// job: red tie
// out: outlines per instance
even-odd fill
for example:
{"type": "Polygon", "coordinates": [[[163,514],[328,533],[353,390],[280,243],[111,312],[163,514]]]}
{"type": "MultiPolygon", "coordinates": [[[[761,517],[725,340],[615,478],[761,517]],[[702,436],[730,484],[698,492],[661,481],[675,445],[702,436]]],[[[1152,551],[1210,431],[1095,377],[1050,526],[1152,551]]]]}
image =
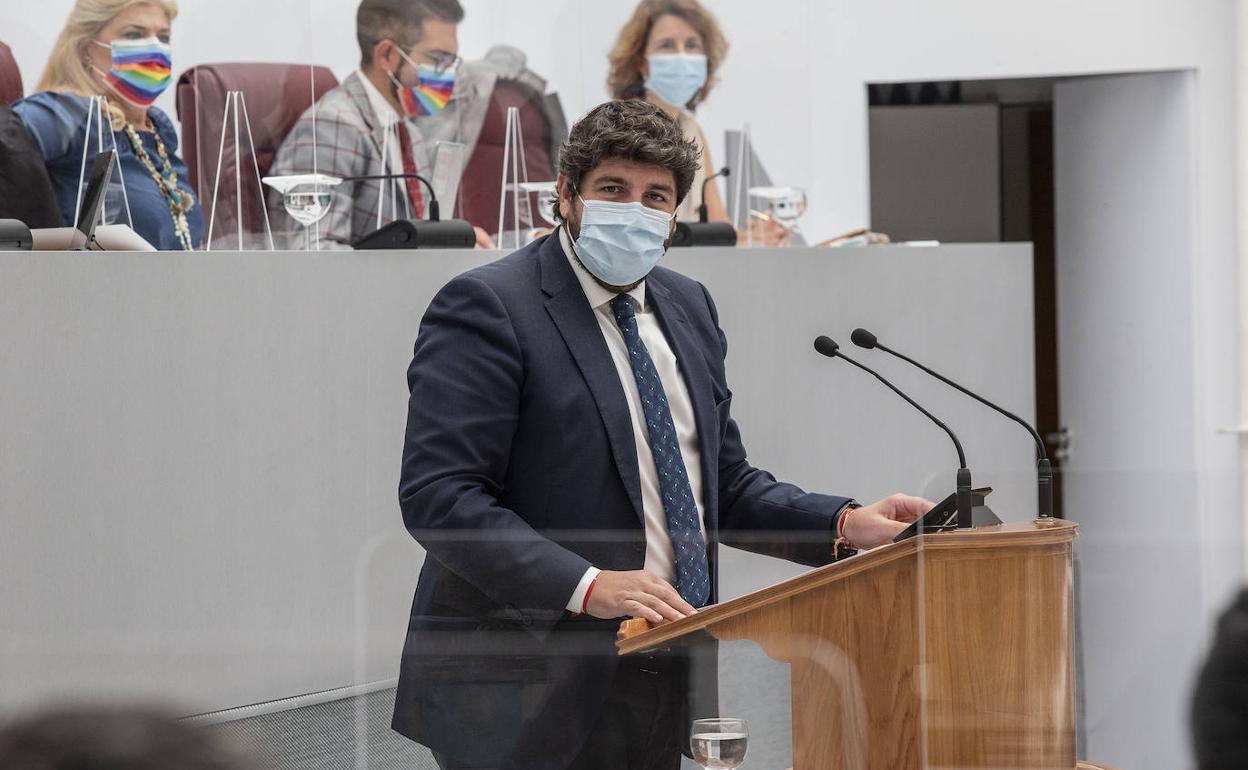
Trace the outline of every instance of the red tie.
{"type": "MultiPolygon", "coordinates": [[[[396,122],[396,124],[403,166],[403,174],[418,174],[419,172],[415,163],[411,143],[410,135],[403,121],[396,122]]],[[[422,219],[424,215],[424,206],[420,180],[409,176],[405,181],[416,219],[422,219]]]]}

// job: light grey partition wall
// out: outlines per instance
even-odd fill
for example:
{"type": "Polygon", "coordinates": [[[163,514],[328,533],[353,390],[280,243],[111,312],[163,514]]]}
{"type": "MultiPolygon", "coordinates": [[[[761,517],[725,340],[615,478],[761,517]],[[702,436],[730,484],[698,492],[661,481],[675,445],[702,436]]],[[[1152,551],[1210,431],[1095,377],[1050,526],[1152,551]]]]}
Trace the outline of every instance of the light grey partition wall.
{"type": "Polygon", "coordinates": [[[491,255],[469,253],[375,253],[47,254],[7,255],[0,262],[0,426],[0,489],[5,537],[0,537],[0,707],[58,694],[153,693],[177,699],[191,712],[212,711],[393,678],[421,553],[400,525],[396,494],[406,398],[405,372],[420,317],[437,287],[491,255]]]}
{"type": "MultiPolygon", "coordinates": [[[[46,697],[153,693],[183,701],[188,712],[220,710],[393,678],[421,553],[402,528],[395,498],[406,400],[405,372],[418,322],[432,294],[450,277],[496,253],[6,254],[0,261],[0,531],[0,710],[46,697]]],[[[810,342],[822,332],[848,343],[848,332],[859,323],[1028,415],[1032,410],[1031,271],[1029,246],[995,245],[829,251],[696,250],[672,254],[668,263],[704,281],[715,295],[728,340],[735,409],[755,463],[813,488],[849,493],[866,500],[900,489],[939,495],[952,485],[954,455],[943,434],[858,371],[815,355],[810,342]]],[[[1030,444],[1016,428],[888,361],[863,354],[958,427],[979,480],[997,486],[996,509],[1011,519],[1033,515],[1030,444]]],[[[741,593],[793,571],[785,565],[733,553],[725,558],[725,593],[741,593]]]]}

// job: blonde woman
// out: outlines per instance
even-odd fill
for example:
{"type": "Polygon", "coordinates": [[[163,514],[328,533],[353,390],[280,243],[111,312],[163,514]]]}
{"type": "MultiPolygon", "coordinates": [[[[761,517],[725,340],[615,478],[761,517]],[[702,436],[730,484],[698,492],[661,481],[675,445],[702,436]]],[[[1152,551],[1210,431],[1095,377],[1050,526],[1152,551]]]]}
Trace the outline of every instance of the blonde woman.
{"type": "Polygon", "coordinates": [[[120,173],[115,172],[107,201],[113,221],[127,223],[126,207],[137,233],[160,250],[194,249],[203,238],[203,216],[188,182],[186,165],[177,154],[177,136],[171,120],[152,103],[172,82],[171,25],[177,13],[176,0],[77,0],[57,41],[35,94],[13,105],[39,147],[54,185],[64,224],[71,226],[77,203],[85,142],[88,155],[97,151],[97,126],[92,124],[88,141],[88,118],[94,96],[105,97],[104,148],[118,147],[120,173]]]}

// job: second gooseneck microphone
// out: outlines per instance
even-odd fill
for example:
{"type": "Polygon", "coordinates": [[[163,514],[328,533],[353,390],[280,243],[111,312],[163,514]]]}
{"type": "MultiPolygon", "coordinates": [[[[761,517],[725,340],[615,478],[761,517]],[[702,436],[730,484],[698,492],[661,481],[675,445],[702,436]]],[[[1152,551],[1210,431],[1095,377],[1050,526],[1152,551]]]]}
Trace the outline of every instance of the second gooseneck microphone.
{"type": "Polygon", "coordinates": [[[701,198],[702,202],[698,209],[699,223],[708,223],[709,217],[706,201],[706,191],[708,184],[718,177],[722,177],[727,178],[731,172],[729,166],[725,166],[714,174],[708,176],[703,180],[701,188],[701,198]]]}
{"type": "Polygon", "coordinates": [[[879,349],[912,365],[929,375],[999,413],[1022,426],[1030,433],[1036,446],[1038,487],[1038,514],[1040,519],[1051,519],[1053,515],[1053,496],[1052,492],[1053,480],[1051,465],[1047,455],[1043,440],[1035,428],[1020,417],[1008,411],[913,359],[880,343],[876,335],[863,328],[856,328],[851,335],[851,340],[856,346],[866,349],[879,349]]]}
{"type": "Polygon", "coordinates": [[[710,222],[708,208],[706,202],[706,191],[715,178],[730,176],[730,168],[726,166],[706,177],[701,184],[702,202],[698,209],[697,221],[684,222],[678,221],[670,243],[672,247],[716,246],[735,246],[737,242],[737,234],[732,224],[728,222],[710,222]]]}
{"type": "Polygon", "coordinates": [[[422,183],[428,191],[430,198],[428,205],[428,222],[440,222],[440,214],[439,205],[436,193],[431,183],[423,175],[412,173],[388,173],[384,174],[344,177],[342,181],[391,181],[401,179],[415,179],[422,183]]]}
{"type": "Polygon", "coordinates": [[[827,336],[819,336],[813,344],[817,352],[830,358],[839,358],[870,374],[941,428],[951,439],[957,452],[959,463],[956,496],[959,529],[967,529],[972,527],[972,502],[971,473],[967,465],[964,451],[961,443],[954,432],[942,421],[899,389],[876,371],[840,352],[839,345],[827,336]]]}
{"type": "Polygon", "coordinates": [[[428,220],[397,219],[370,233],[364,235],[352,243],[353,248],[360,250],[424,248],[472,248],[477,240],[472,224],[464,220],[456,219],[441,220],[437,194],[428,179],[421,175],[409,173],[394,173],[392,174],[366,175],[347,177],[342,181],[389,181],[401,179],[415,179],[422,183],[429,192],[428,220]]]}

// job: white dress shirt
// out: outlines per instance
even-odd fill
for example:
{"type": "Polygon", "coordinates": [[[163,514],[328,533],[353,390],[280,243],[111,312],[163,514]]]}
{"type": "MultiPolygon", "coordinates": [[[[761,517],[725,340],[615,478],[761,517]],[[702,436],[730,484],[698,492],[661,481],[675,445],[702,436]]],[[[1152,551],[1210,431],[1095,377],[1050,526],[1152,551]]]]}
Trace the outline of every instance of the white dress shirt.
{"type": "MultiPolygon", "coordinates": [[[[628,404],[640,473],[646,544],[645,569],[674,585],[675,581],[675,557],[668,530],[656,466],[651,451],[645,419],[626,344],[609,303],[617,295],[600,285],[588,271],[573,257],[571,241],[564,226],[558,232],[564,251],[594,312],[615,366],[628,404]]],[[[703,487],[697,429],[691,400],[674,352],[663,333],[653,308],[646,303],[645,281],[628,293],[634,303],[639,334],[653,361],[666,395],[704,536],[705,526],[703,487]]],[[[567,610],[580,613],[587,589],[601,570],[591,567],[585,574],[568,602],[567,610]]]]}
{"type": "MultiPolygon", "coordinates": [[[[405,119],[390,103],[361,69],[358,73],[377,121],[384,133],[385,172],[392,174],[403,173],[404,170],[398,132],[395,125],[405,119]]],[[[383,212],[383,216],[411,216],[410,197],[404,180],[399,179],[381,182],[390,214],[383,212]]],[[[413,142],[417,142],[418,133],[409,121],[407,128],[413,142]]],[[[420,155],[414,154],[414,158],[419,159],[420,155]]]]}

